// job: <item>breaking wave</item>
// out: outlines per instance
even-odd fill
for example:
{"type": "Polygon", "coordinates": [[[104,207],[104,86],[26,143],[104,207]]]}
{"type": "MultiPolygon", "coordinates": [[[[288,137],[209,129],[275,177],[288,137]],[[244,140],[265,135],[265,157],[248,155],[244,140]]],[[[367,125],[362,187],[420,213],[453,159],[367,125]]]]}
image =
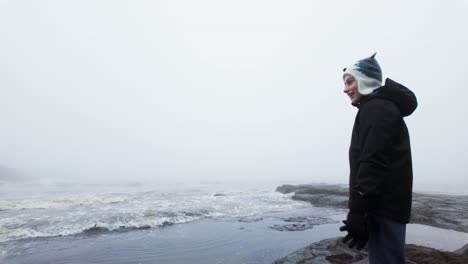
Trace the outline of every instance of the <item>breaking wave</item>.
{"type": "Polygon", "coordinates": [[[241,191],[220,191],[192,190],[180,192],[165,192],[151,191],[129,194],[110,194],[30,199],[0,201],[0,242],[31,238],[76,235],[87,235],[114,232],[123,232],[141,229],[161,228],[177,224],[186,223],[205,218],[232,218],[252,216],[268,212],[278,212],[298,208],[309,207],[308,203],[291,200],[290,195],[272,191],[245,190],[241,191]]]}

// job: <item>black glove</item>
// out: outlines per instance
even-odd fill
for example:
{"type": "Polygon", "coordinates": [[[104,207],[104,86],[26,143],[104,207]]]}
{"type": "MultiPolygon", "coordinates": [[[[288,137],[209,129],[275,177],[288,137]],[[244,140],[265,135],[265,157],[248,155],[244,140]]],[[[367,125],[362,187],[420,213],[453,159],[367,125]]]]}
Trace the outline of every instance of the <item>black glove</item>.
{"type": "Polygon", "coordinates": [[[356,194],[352,196],[350,202],[350,211],[348,214],[347,219],[342,222],[346,225],[340,227],[340,231],[348,231],[348,234],[344,237],[343,242],[346,243],[352,239],[349,245],[350,248],[356,247],[360,251],[366,244],[368,240],[369,236],[369,223],[367,211],[368,211],[368,202],[364,195],[356,194]]]}
{"type": "Polygon", "coordinates": [[[351,241],[348,246],[352,249],[355,245],[357,250],[361,250],[367,243],[369,237],[368,222],[368,218],[367,214],[362,214],[351,211],[348,213],[347,220],[343,220],[344,226],[340,227],[340,231],[347,231],[348,233],[343,239],[343,243],[347,243],[350,239],[351,241]]]}

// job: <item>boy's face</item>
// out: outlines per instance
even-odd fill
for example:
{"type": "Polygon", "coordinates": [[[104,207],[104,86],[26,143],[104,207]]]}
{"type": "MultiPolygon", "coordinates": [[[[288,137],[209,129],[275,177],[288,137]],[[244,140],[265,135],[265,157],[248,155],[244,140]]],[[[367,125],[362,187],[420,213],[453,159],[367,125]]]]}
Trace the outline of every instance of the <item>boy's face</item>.
{"type": "Polygon", "coordinates": [[[344,93],[346,93],[350,98],[352,103],[355,104],[356,104],[361,100],[362,96],[359,92],[358,89],[358,83],[356,79],[350,75],[346,74],[344,77],[344,93]]]}

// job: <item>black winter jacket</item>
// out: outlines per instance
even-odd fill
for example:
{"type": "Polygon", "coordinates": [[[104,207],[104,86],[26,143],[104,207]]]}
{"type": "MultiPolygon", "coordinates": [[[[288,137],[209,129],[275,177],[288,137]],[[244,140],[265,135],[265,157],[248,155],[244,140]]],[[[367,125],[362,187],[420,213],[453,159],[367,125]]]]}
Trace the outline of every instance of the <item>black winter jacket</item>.
{"type": "Polygon", "coordinates": [[[409,133],[403,118],[411,114],[417,108],[417,101],[414,93],[402,85],[386,78],[385,85],[377,89],[371,94],[362,98],[359,104],[355,105],[359,108],[354,124],[349,152],[350,172],[350,190],[349,209],[354,210],[364,210],[370,213],[387,217],[403,223],[409,223],[411,211],[413,174],[409,133]]]}

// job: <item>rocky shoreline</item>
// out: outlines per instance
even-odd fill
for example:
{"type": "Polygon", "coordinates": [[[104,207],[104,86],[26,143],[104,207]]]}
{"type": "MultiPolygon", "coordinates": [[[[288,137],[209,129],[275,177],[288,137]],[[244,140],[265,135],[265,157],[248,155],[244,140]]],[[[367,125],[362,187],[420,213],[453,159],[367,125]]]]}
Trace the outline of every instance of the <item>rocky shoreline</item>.
{"type": "MultiPolygon", "coordinates": [[[[457,196],[437,194],[431,194],[413,193],[413,201],[412,208],[411,223],[427,225],[446,229],[450,229],[468,233],[468,196],[457,196]]],[[[299,263],[303,264],[322,263],[329,263],[340,264],[357,263],[361,264],[368,263],[366,250],[360,251],[352,250],[342,243],[340,238],[331,238],[310,245],[274,262],[274,264],[288,264],[299,263]]],[[[340,185],[282,185],[275,190],[282,193],[294,193],[291,199],[310,202],[315,207],[347,208],[348,196],[348,187],[340,185]]],[[[468,245],[454,252],[447,252],[441,251],[431,248],[408,244],[406,247],[407,264],[426,263],[453,263],[457,264],[468,263],[468,245]]]]}
{"type": "MultiPolygon", "coordinates": [[[[340,238],[323,240],[296,251],[283,258],[277,260],[272,264],[345,264],[349,264],[353,263],[358,264],[368,264],[367,253],[365,250],[359,251],[353,249],[349,249],[347,245],[341,242],[340,238]]],[[[468,263],[468,251],[466,247],[455,252],[446,252],[426,247],[409,244],[405,246],[406,260],[406,264],[464,264],[468,263]]]]}

